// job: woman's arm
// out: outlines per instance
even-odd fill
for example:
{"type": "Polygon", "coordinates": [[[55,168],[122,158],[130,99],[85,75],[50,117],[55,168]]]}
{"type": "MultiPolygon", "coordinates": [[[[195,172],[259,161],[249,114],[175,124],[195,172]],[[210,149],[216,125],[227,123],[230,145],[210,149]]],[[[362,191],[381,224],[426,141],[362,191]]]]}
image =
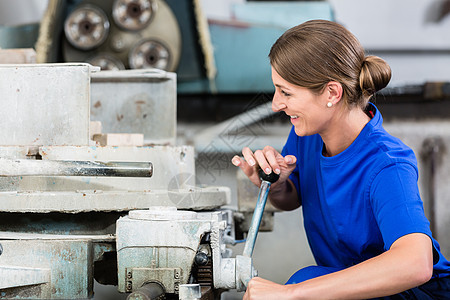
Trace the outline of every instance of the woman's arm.
{"type": "Polygon", "coordinates": [[[289,178],[289,176],[296,167],[296,157],[292,155],[287,155],[284,157],[272,147],[267,146],[262,150],[258,150],[253,153],[247,146],[242,151],[244,159],[238,156],[233,157],[232,162],[235,166],[239,166],[241,169],[255,185],[260,186],[261,182],[258,173],[258,169],[261,168],[267,174],[274,172],[280,175],[278,181],[272,184],[269,195],[270,200],[274,206],[282,210],[292,210],[298,208],[300,204],[295,186],[289,178]]]}
{"type": "Polygon", "coordinates": [[[272,185],[269,192],[269,199],[273,206],[281,210],[290,211],[300,207],[300,201],[295,187],[293,183],[289,178],[285,181],[277,185],[273,184],[272,185]]]}
{"type": "Polygon", "coordinates": [[[426,282],[432,277],[433,268],[432,243],[430,237],[421,233],[412,233],[404,236],[395,241],[389,250],[378,256],[343,270],[293,285],[279,285],[256,277],[250,281],[244,299],[293,299],[365,299],[393,295],[420,285],[426,282]]]}

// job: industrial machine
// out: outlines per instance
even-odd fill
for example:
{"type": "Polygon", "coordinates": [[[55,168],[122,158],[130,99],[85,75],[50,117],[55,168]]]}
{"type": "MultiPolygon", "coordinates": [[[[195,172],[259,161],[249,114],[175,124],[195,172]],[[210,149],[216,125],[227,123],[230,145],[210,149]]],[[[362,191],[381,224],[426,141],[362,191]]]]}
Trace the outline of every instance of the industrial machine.
{"type": "MultiPolygon", "coordinates": [[[[288,28],[312,18],[333,19],[333,13],[328,1],[250,1],[232,6],[233,20],[205,20],[197,0],[49,0],[49,7],[41,24],[36,49],[39,62],[69,62],[60,64],[0,66],[0,125],[0,299],[82,299],[95,297],[95,285],[113,285],[118,295],[134,299],[216,299],[224,289],[245,289],[245,282],[255,274],[248,253],[234,258],[227,245],[235,243],[235,231],[248,231],[255,198],[253,187],[238,177],[239,213],[225,208],[230,201],[230,191],[228,187],[200,186],[196,170],[196,151],[211,160],[223,157],[225,153],[237,153],[251,142],[256,149],[267,144],[282,145],[286,134],[270,134],[269,126],[249,127],[272,115],[269,101],[272,88],[267,54],[273,41],[288,28]],[[177,106],[185,122],[205,118],[216,121],[244,112],[216,126],[208,126],[191,140],[193,146],[176,146],[177,106]]],[[[404,139],[419,153],[424,148],[425,177],[425,204],[430,210],[433,233],[439,232],[442,249],[449,249],[446,201],[448,195],[446,150],[449,146],[448,130],[448,85],[441,83],[388,90],[378,100],[390,132],[404,139]],[[411,116],[438,120],[407,121],[411,116]],[[406,119],[393,123],[388,116],[406,119]]],[[[39,27],[35,24],[32,28],[24,26],[20,32],[7,28],[0,28],[2,47],[33,47],[39,27]]],[[[274,208],[269,208],[269,215],[263,215],[262,230],[272,230],[274,208]]]]}
{"type": "MultiPolygon", "coordinates": [[[[0,228],[0,299],[82,299],[94,297],[94,284],[116,285],[119,293],[128,294],[129,299],[153,298],[216,299],[222,291],[231,289],[244,290],[246,282],[255,274],[249,254],[233,256],[227,245],[235,243],[237,227],[239,239],[250,226],[252,204],[248,203],[242,214],[223,207],[230,203],[230,188],[197,185],[194,146],[176,146],[177,94],[242,93],[272,90],[266,57],[268,45],[291,24],[267,24],[247,13],[256,10],[249,6],[237,8],[236,21],[229,23],[206,22],[199,1],[183,0],[75,0],[67,1],[49,0],[47,11],[41,23],[36,49],[38,65],[0,65],[0,91],[3,108],[0,112],[0,228]],[[244,48],[246,56],[234,55],[249,36],[257,36],[260,43],[244,48]],[[238,75],[231,70],[242,65],[242,56],[248,66],[265,69],[242,68],[238,75]]],[[[310,10],[306,3],[280,7],[285,13],[296,10],[297,23],[305,17],[330,17],[330,7],[324,2],[315,4],[316,10],[310,10]]],[[[272,222],[268,221],[261,227],[268,231],[272,222]]]]}
{"type": "Polygon", "coordinates": [[[176,78],[174,73],[151,69],[141,70],[104,71],[85,63],[57,64],[0,65],[0,92],[2,98],[0,148],[0,299],[82,299],[94,297],[94,280],[100,284],[117,285],[119,293],[129,293],[128,299],[157,299],[161,297],[187,299],[216,299],[224,289],[245,290],[245,283],[255,274],[250,257],[232,257],[227,245],[235,242],[233,211],[221,208],[230,202],[229,187],[196,186],[193,146],[174,146],[176,126],[176,78]],[[102,132],[95,127],[102,121],[102,132]]]}
{"type": "Polygon", "coordinates": [[[49,0],[48,8],[41,24],[40,32],[36,47],[38,62],[87,62],[106,70],[156,68],[177,73],[178,95],[203,95],[256,93],[273,91],[267,55],[273,42],[287,29],[310,19],[334,19],[331,5],[326,1],[247,1],[230,6],[232,19],[228,20],[207,19],[202,9],[203,3],[199,0],[71,0],[67,1],[49,0]]]}

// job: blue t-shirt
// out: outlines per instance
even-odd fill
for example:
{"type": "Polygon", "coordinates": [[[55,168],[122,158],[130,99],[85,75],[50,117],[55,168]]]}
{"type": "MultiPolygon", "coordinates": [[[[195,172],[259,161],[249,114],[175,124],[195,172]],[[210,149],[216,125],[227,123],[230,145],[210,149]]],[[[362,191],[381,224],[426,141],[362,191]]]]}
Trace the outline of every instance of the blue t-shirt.
{"type": "Polygon", "coordinates": [[[418,176],[417,163],[413,151],[398,139],[388,134],[382,126],[382,116],[372,103],[369,107],[375,115],[346,150],[333,157],[322,156],[323,142],[319,134],[303,137],[297,136],[293,127],[282,152],[283,156],[290,154],[297,157],[297,166],[290,177],[296,188],[303,208],[304,225],[310,247],[316,261],[319,266],[341,269],[354,265],[385,252],[398,238],[411,233],[424,233],[432,239],[434,250],[434,268],[433,277],[444,277],[450,275],[450,264],[440,252],[439,244],[434,239],[429,228],[429,223],[425,216],[417,184],[418,176]]]}

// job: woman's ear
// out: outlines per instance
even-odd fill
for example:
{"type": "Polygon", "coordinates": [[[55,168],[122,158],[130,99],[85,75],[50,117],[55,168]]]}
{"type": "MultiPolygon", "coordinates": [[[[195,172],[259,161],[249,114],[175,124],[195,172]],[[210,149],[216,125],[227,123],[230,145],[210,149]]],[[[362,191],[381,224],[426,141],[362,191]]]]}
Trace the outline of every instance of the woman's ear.
{"type": "Polygon", "coordinates": [[[342,98],[343,90],[342,86],[339,82],[333,81],[331,81],[327,83],[326,87],[327,97],[327,101],[332,103],[334,105],[338,103],[342,98]]]}

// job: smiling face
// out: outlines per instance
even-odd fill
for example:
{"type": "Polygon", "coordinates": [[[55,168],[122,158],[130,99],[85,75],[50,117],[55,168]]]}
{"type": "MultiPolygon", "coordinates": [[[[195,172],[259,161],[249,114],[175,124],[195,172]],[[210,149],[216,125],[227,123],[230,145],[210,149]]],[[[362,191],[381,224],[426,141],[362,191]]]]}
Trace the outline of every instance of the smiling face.
{"type": "Polygon", "coordinates": [[[284,111],[291,119],[291,123],[294,125],[296,134],[300,136],[305,136],[324,133],[329,129],[333,114],[332,115],[333,108],[326,107],[328,102],[335,104],[328,85],[320,95],[313,93],[308,89],[289,83],[280,76],[272,66],[272,80],[275,87],[275,93],[272,102],[272,108],[274,112],[284,111]]]}

